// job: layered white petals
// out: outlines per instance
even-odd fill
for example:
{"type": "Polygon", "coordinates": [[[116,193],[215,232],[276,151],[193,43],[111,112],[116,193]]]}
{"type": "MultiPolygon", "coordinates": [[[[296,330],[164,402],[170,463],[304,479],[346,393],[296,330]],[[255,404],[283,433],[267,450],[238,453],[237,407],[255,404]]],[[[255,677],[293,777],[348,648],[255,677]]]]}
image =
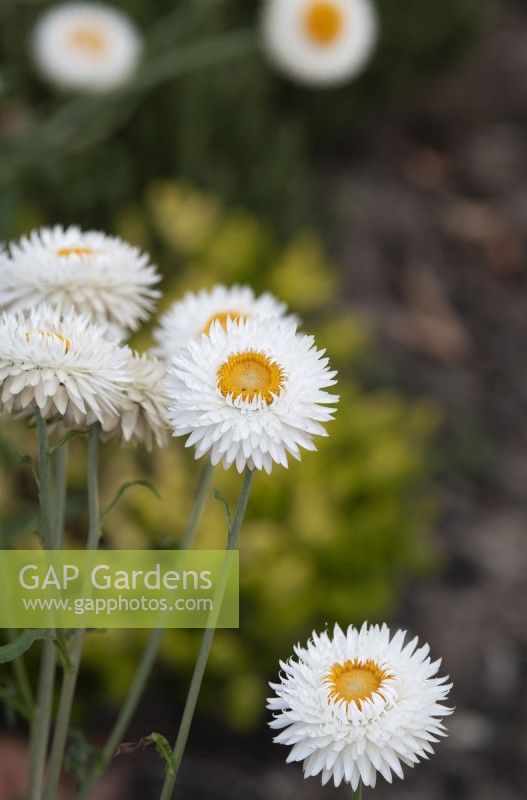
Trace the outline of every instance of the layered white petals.
{"type": "Polygon", "coordinates": [[[105,430],[114,425],[126,400],[125,391],[130,379],[127,369],[129,350],[120,346],[107,326],[94,323],[88,315],[78,315],[71,311],[63,317],[57,311],[43,305],[26,315],[22,313],[5,313],[0,316],[0,409],[5,412],[32,411],[37,407],[46,419],[60,418],[66,426],[79,427],[99,422],[105,430]]]}
{"type": "Polygon", "coordinates": [[[125,442],[132,442],[143,445],[150,451],[154,444],[162,448],[168,443],[169,433],[167,418],[167,400],[164,388],[166,373],[164,364],[150,355],[133,353],[128,360],[127,369],[131,379],[125,390],[126,401],[113,429],[107,432],[103,438],[107,439],[117,435],[125,442]]]}
{"type": "Polygon", "coordinates": [[[65,229],[60,226],[38,230],[10,245],[8,255],[0,264],[0,307],[9,310],[27,310],[44,303],[65,313],[73,309],[80,313],[89,313],[96,321],[109,321],[121,328],[136,329],[140,322],[148,318],[160,293],[152,287],[161,279],[146,254],[117,238],[94,231],[84,232],[74,226],[65,229]]]}
{"type": "Polygon", "coordinates": [[[433,752],[432,744],[447,734],[441,719],[453,711],[443,704],[451,688],[447,677],[436,678],[441,661],[430,661],[428,644],[418,648],[417,637],[405,645],[405,632],[398,630],[393,637],[386,625],[369,626],[365,623],[360,630],[350,626],[345,633],[336,625],[332,636],[326,632],[313,634],[306,647],[295,646],[295,657],[281,664],[280,681],[270,685],[275,693],[268,701],[268,708],[275,713],[270,727],[280,731],[274,741],[291,747],[287,762],[303,761],[304,777],[320,775],[323,785],[332,779],[336,787],[345,782],[356,790],[361,779],[365,786],[375,787],[378,772],[390,783],[394,774],[403,779],[403,765],[412,766],[433,752]],[[335,699],[327,679],[333,665],[356,660],[360,662],[374,661],[388,676],[377,691],[359,704],[335,699]]]}
{"type": "Polygon", "coordinates": [[[229,314],[235,319],[285,317],[287,309],[286,305],[278,300],[270,293],[265,293],[257,297],[249,286],[235,285],[228,287],[216,284],[211,290],[204,289],[196,293],[189,292],[179,301],[175,302],[167,312],[160,318],[158,327],[154,330],[153,335],[157,343],[156,354],[168,358],[185,346],[190,339],[199,339],[203,331],[207,329],[215,316],[229,314]]]}
{"type": "Polygon", "coordinates": [[[299,460],[301,448],[314,450],[313,436],[326,434],[323,424],[333,418],[334,410],[331,406],[339,399],[325,390],[336,383],[335,372],[330,370],[323,352],[316,349],[313,337],[297,334],[295,321],[251,318],[237,323],[228,320],[225,331],[219,322],[215,322],[208,335],[188,342],[187,346],[171,358],[168,364],[167,392],[169,399],[168,418],[175,436],[188,436],[186,446],[195,446],[197,459],[208,452],[213,464],[222,463],[227,470],[234,463],[240,473],[246,466],[271,472],[273,462],[287,467],[289,453],[299,460]],[[218,386],[218,370],[233,354],[256,350],[281,367],[284,378],[281,390],[269,404],[260,396],[251,400],[222,394],[218,386]]]}
{"type": "Polygon", "coordinates": [[[266,49],[277,67],[299,82],[322,87],[337,85],[349,80],[362,70],[370,58],[377,40],[378,32],[377,12],[372,0],[266,0],[263,13],[263,35],[266,49]],[[314,35],[307,21],[310,14],[317,14],[317,7],[322,19],[319,39],[314,35]],[[333,16],[335,22],[327,22],[328,15],[333,16]]]}
{"type": "Polygon", "coordinates": [[[31,39],[31,52],[36,68],[49,83],[61,89],[91,92],[104,92],[115,88],[126,82],[136,70],[142,49],[142,40],[139,31],[132,21],[123,11],[106,4],[81,2],[72,2],[53,6],[42,14],[38,20],[31,39]]]}

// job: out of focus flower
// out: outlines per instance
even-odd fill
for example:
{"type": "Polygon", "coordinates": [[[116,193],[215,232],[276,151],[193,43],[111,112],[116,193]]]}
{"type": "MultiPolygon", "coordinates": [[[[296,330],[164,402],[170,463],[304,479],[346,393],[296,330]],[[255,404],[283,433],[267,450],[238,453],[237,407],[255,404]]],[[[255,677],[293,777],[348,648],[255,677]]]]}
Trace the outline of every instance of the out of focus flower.
{"type": "Polygon", "coordinates": [[[1,388],[0,409],[7,412],[28,411],[38,408],[45,418],[52,419],[58,415],[65,423],[74,426],[82,426],[98,421],[104,429],[114,425],[125,398],[124,391],[130,379],[127,367],[130,351],[120,346],[110,335],[107,326],[95,324],[88,315],[78,315],[72,311],[61,317],[59,312],[43,305],[25,315],[21,313],[4,313],[0,318],[0,382],[1,388]]]}
{"type": "Polygon", "coordinates": [[[42,14],[38,20],[32,35],[31,50],[36,67],[45,79],[60,89],[93,92],[108,92],[126,82],[136,70],[142,48],[142,41],[139,31],[128,16],[120,10],[109,5],[89,2],[72,2],[53,6],[42,14]]]}
{"type": "Polygon", "coordinates": [[[143,445],[150,451],[154,443],[160,447],[165,447],[168,441],[167,404],[164,388],[166,373],[164,364],[148,354],[132,353],[126,366],[132,381],[126,386],[125,393],[126,401],[113,429],[105,434],[104,438],[110,438],[118,434],[124,442],[132,442],[143,445]]]}
{"type": "Polygon", "coordinates": [[[328,368],[328,359],[315,346],[313,337],[297,334],[294,321],[252,318],[235,322],[229,318],[224,327],[219,319],[215,321],[207,336],[192,341],[169,361],[167,387],[169,402],[169,421],[176,436],[189,435],[185,446],[195,445],[197,459],[209,451],[213,465],[222,462],[226,469],[234,463],[240,473],[246,467],[271,471],[273,461],[287,467],[287,452],[300,460],[300,448],[314,450],[313,435],[327,435],[321,423],[332,420],[334,409],[329,407],[339,399],[324,390],[336,383],[335,372],[328,368]]]}
{"type": "Polygon", "coordinates": [[[318,86],[331,86],[345,82],[361,71],[369,60],[377,39],[378,28],[377,13],[372,0],[266,0],[263,15],[263,34],[267,51],[278,67],[300,82],[318,86]]]}
{"type": "Polygon", "coordinates": [[[159,294],[153,287],[160,279],[155,267],[150,264],[148,256],[121,240],[96,231],[84,232],[74,226],[64,229],[60,226],[38,230],[10,245],[8,258],[0,263],[0,307],[9,310],[29,310],[41,303],[46,303],[62,312],[74,309],[80,313],[88,312],[96,321],[109,321],[122,328],[137,329],[139,322],[147,319],[159,294]]]}
{"type": "Polygon", "coordinates": [[[182,300],[178,301],[160,318],[159,325],[153,334],[158,344],[156,352],[168,358],[186,345],[189,339],[200,338],[202,334],[208,334],[215,322],[218,321],[225,331],[228,319],[234,322],[251,318],[283,318],[287,310],[286,306],[269,293],[265,293],[256,298],[250,286],[235,285],[231,287],[216,285],[210,290],[203,290],[197,293],[187,293],[182,300]]]}
{"type": "Polygon", "coordinates": [[[283,730],[274,741],[292,747],[287,762],[303,761],[305,777],[320,775],[324,785],[332,778],[336,787],[345,781],[356,791],[360,780],[366,786],[375,786],[378,771],[390,783],[393,773],[403,778],[402,764],[413,766],[434,751],[432,745],[447,733],[440,719],[453,711],[443,704],[451,688],[447,677],[436,678],[441,661],[430,662],[428,644],[417,649],[417,637],[405,645],[405,632],[398,630],[392,638],[386,625],[369,627],[365,623],[359,631],[351,625],[345,633],[336,625],[332,639],[326,631],[320,635],[314,633],[306,648],[297,645],[294,658],[282,663],[280,683],[271,685],[277,695],[269,700],[268,707],[276,713],[270,727],[283,730]]]}

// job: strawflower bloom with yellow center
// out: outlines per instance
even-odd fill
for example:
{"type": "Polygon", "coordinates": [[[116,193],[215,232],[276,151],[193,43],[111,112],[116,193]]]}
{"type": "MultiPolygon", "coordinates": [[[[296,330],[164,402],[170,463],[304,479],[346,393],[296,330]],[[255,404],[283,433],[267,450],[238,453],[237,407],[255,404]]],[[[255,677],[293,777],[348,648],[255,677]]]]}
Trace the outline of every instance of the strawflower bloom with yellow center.
{"type": "Polygon", "coordinates": [[[149,257],[118,238],[94,231],[85,232],[75,226],[66,229],[56,226],[35,231],[11,244],[0,262],[0,307],[7,310],[28,310],[44,302],[63,313],[73,309],[80,313],[88,313],[97,321],[110,322],[120,328],[134,330],[149,317],[159,293],[154,287],[160,278],[154,266],[150,264],[149,257]]]}
{"type": "Polygon", "coordinates": [[[60,89],[98,93],[112,90],[126,82],[136,70],[142,49],[142,39],[138,29],[132,21],[123,11],[109,5],[93,2],[71,2],[52,6],[40,16],[32,33],[31,50],[35,65],[43,78],[60,89]]]}
{"type": "Polygon", "coordinates": [[[226,469],[234,463],[240,473],[247,467],[270,471],[274,462],[287,467],[288,453],[300,460],[301,449],[314,450],[313,436],[327,436],[323,423],[332,419],[338,397],[325,391],[336,383],[334,371],[330,370],[324,352],[316,349],[313,337],[297,334],[295,321],[290,320],[250,318],[236,322],[229,320],[225,329],[220,320],[216,321],[207,335],[189,341],[188,345],[169,360],[167,384],[169,422],[175,436],[188,436],[186,446],[195,446],[197,459],[209,452],[213,465],[221,462],[226,469]]]}
{"type": "Polygon", "coordinates": [[[180,300],[174,303],[171,307],[160,319],[159,324],[153,334],[157,344],[155,352],[162,357],[169,358],[188,343],[189,339],[199,339],[204,334],[208,334],[217,320],[226,331],[228,320],[238,322],[253,318],[267,318],[271,317],[286,318],[287,306],[268,292],[256,297],[250,286],[236,285],[229,287],[222,285],[216,285],[210,289],[204,289],[196,293],[189,292],[180,300]]]}
{"type": "Polygon", "coordinates": [[[131,379],[127,367],[131,351],[118,345],[113,332],[106,326],[93,323],[89,315],[77,315],[74,311],[63,316],[48,307],[42,306],[25,315],[21,313],[5,313],[0,316],[0,410],[8,412],[32,411],[38,408],[45,419],[58,420],[67,427],[78,427],[98,421],[105,429],[115,425],[123,407],[128,403],[126,391],[131,379]]]}
{"type": "Polygon", "coordinates": [[[403,779],[402,765],[413,766],[434,751],[432,745],[447,734],[441,719],[453,711],[443,704],[451,689],[447,677],[436,678],[441,662],[429,659],[429,645],[418,646],[417,637],[405,645],[405,631],[398,630],[392,637],[387,626],[369,626],[365,623],[360,630],[350,625],[345,633],[336,625],[332,637],[326,632],[313,634],[306,647],[295,646],[295,657],[281,664],[280,683],[270,684],[276,695],[268,700],[268,708],[275,713],[270,727],[280,731],[274,741],[291,747],[287,762],[302,761],[305,777],[320,775],[323,785],[332,779],[336,787],[345,782],[355,791],[360,783],[374,788],[378,772],[390,783],[394,774],[403,779]]]}
{"type": "Polygon", "coordinates": [[[300,82],[322,87],[336,85],[349,80],[361,71],[369,60],[377,40],[378,26],[376,8],[372,0],[266,0],[263,15],[263,33],[266,49],[279,68],[300,82]]]}

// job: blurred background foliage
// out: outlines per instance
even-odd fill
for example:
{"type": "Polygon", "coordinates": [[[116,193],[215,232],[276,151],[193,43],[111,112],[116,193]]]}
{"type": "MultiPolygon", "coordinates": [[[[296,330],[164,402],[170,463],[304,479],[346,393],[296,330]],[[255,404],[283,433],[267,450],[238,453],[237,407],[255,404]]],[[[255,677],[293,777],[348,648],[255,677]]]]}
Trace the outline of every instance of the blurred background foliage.
{"type": "Polygon", "coordinates": [[[45,203],[46,219],[104,228],[131,196],[138,197],[154,179],[176,175],[221,196],[225,202],[242,205],[271,221],[280,234],[289,235],[299,223],[312,222],[314,181],[312,166],[316,154],[338,155],[340,146],[348,149],[364,119],[391,104],[401,106],[410,91],[424,83],[439,67],[450,66],[467,48],[488,15],[491,0],[378,0],[382,38],[370,67],[359,80],[337,90],[321,91],[295,86],[274,71],[260,51],[258,36],[259,2],[243,0],[148,0],[121,0],[113,3],[130,13],[146,33],[145,59],[133,84],[107,97],[59,98],[35,77],[26,46],[35,17],[50,3],[3,0],[0,6],[0,179],[4,183],[3,236],[10,236],[26,228],[29,213],[38,216],[40,203],[45,203]],[[232,55],[222,64],[214,64],[215,49],[220,42],[232,55]],[[187,72],[188,54],[204,64],[203,68],[187,72]]]}
{"type": "MultiPolygon", "coordinates": [[[[263,713],[266,684],[280,657],[315,626],[382,618],[392,612],[402,583],[409,575],[433,567],[434,555],[428,533],[435,518],[436,504],[431,481],[431,445],[441,414],[430,402],[410,402],[393,390],[369,387],[363,379],[376,350],[366,327],[341,307],[337,271],[329,261],[320,238],[311,230],[302,230],[285,242],[278,241],[269,224],[248,211],[226,207],[218,198],[181,181],[164,180],[151,185],[140,203],[121,209],[115,227],[120,234],[152,251],[166,276],[164,306],[190,287],[207,286],[218,280],[248,282],[258,290],[268,287],[290,303],[339,370],[341,400],[337,417],[317,454],[292,463],[289,470],[275,469],[271,477],[258,475],[241,544],[241,631],[219,631],[211,659],[211,669],[204,695],[210,709],[228,708],[228,722],[240,727],[251,726],[263,713]]],[[[123,481],[147,476],[158,486],[162,501],[140,487],[129,492],[105,525],[106,545],[120,548],[176,546],[188,514],[200,467],[178,441],[167,449],[149,454],[129,448],[106,447],[101,482],[104,508],[123,481]]],[[[116,701],[126,690],[144,639],[144,632],[110,631],[89,637],[86,658],[90,668],[103,683],[108,697],[116,701]],[[109,647],[118,658],[105,659],[109,647]]],[[[14,471],[14,450],[33,449],[31,435],[16,428],[3,443],[2,496],[10,501],[2,506],[2,528],[23,543],[36,524],[22,499],[32,487],[28,469],[14,471]]],[[[70,544],[81,543],[85,524],[82,515],[84,476],[83,443],[73,441],[67,530],[70,544]]],[[[162,658],[164,666],[186,676],[192,668],[197,640],[195,632],[169,631],[165,638],[162,658]]],[[[222,547],[225,535],[224,508],[211,497],[201,526],[198,547],[222,547]]],[[[239,475],[216,470],[214,485],[233,506],[240,484],[239,475]]],[[[135,345],[143,349],[151,344],[147,330],[136,336],[135,345]]],[[[183,694],[185,681],[176,682],[183,694]]]]}
{"type": "MultiPolygon", "coordinates": [[[[341,401],[337,417],[318,453],[268,477],[258,476],[242,540],[241,631],[219,631],[203,696],[214,712],[227,707],[229,723],[249,728],[263,712],[266,682],[294,640],[304,639],[313,626],[390,616],[404,579],[435,564],[429,534],[437,510],[431,480],[433,438],[441,418],[438,408],[426,402],[411,402],[393,390],[371,383],[370,363],[378,358],[369,331],[342,304],[339,272],[330,261],[320,230],[328,224],[331,208],[317,208],[314,165],[358,141],[362,122],[390,104],[400,107],[408,94],[463,54],[488,17],[491,0],[378,0],[382,37],[372,64],[361,79],[339,90],[318,91],[293,85],[276,73],[259,51],[257,24],[260,3],[243,0],[122,0],[113,3],[130,13],[146,33],[145,60],[132,86],[103,97],[58,97],[35,77],[25,45],[37,15],[49,4],[2,0],[0,7],[0,236],[10,239],[40,224],[73,223],[114,232],[150,251],[164,275],[165,307],[184,291],[222,282],[248,282],[258,291],[271,290],[289,302],[339,369],[341,401]],[[215,48],[225,36],[234,56],[213,66],[215,48]],[[185,67],[190,52],[204,67],[190,72],[185,67]]],[[[117,547],[168,546],[178,541],[200,469],[178,442],[153,455],[107,446],[102,478],[103,504],[124,480],[151,477],[162,492],[162,502],[139,487],[128,494],[107,522],[106,543],[117,547]]],[[[19,544],[31,542],[36,524],[35,493],[30,469],[20,464],[16,453],[33,451],[33,436],[20,426],[5,423],[0,441],[0,521],[4,537],[19,544]]],[[[126,689],[144,639],[144,633],[115,631],[89,637],[87,655],[90,669],[102,680],[108,699],[116,700],[126,689]]],[[[76,440],[72,445],[67,530],[70,543],[80,542],[84,533],[84,447],[76,440]]],[[[193,663],[198,638],[191,632],[168,632],[163,647],[163,666],[186,678],[193,663]]],[[[225,525],[222,505],[210,499],[198,542],[203,547],[221,546],[225,525]]],[[[239,479],[218,469],[214,485],[234,504],[239,479]]],[[[151,345],[147,330],[133,342],[141,349],[151,345]]],[[[177,680],[182,695],[185,681],[177,680]]]]}

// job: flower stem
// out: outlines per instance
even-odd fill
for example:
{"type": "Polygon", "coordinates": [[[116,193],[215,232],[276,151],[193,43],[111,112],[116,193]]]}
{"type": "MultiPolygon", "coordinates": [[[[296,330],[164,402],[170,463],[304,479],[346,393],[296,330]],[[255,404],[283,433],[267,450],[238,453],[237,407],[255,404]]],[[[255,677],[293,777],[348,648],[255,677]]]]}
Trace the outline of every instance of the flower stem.
{"type": "MultiPolygon", "coordinates": [[[[188,738],[197,702],[215,633],[215,628],[208,628],[204,632],[187,697],[185,706],[173,752],[173,769],[167,772],[159,800],[169,800],[172,796],[188,738]]],[[[244,479],[234,519],[229,531],[226,551],[231,551],[236,549],[241,528],[248,502],[252,484],[253,472],[247,467],[244,474],[244,479]]]]}
{"type": "Polygon", "coordinates": [[[55,681],[56,661],[55,646],[52,640],[46,639],[43,645],[39,675],[36,712],[32,732],[32,737],[30,755],[30,776],[28,800],[39,800],[42,796],[42,788],[52,711],[54,682],[55,681]]]}
{"type": "MultiPolygon", "coordinates": [[[[55,800],[57,793],[64,756],[71,716],[76,685],[82,656],[85,634],[85,629],[76,629],[73,635],[69,651],[70,664],[64,671],[48,771],[48,780],[45,795],[45,800],[55,800]]],[[[97,549],[101,534],[98,483],[98,461],[100,437],[99,425],[95,425],[88,434],[88,455],[87,482],[89,525],[88,539],[86,548],[88,551],[97,549]]],[[[62,520],[64,515],[57,511],[57,519],[62,520]]]]}
{"type": "MultiPolygon", "coordinates": [[[[156,629],[151,632],[127,695],[111,732],[107,740],[102,753],[91,773],[86,777],[82,785],[77,800],[85,800],[89,795],[93,786],[104,772],[114,755],[136,711],[156,660],[165,631],[164,629],[156,629]]],[[[180,550],[186,550],[192,547],[203,511],[207,500],[213,473],[213,466],[208,460],[201,474],[189,520],[181,541],[180,550]]]]}
{"type": "Polygon", "coordinates": [[[359,784],[356,790],[352,792],[352,800],[362,800],[363,796],[363,785],[362,781],[359,781],[359,784]]]}
{"type": "Polygon", "coordinates": [[[38,447],[39,454],[38,465],[39,498],[40,512],[40,521],[41,533],[45,549],[54,549],[54,540],[52,534],[51,522],[49,472],[48,437],[46,423],[37,407],[35,415],[38,447]]]}
{"type": "MultiPolygon", "coordinates": [[[[42,788],[51,721],[56,665],[55,645],[52,639],[46,639],[43,643],[37,693],[37,706],[31,732],[29,785],[28,800],[41,800],[42,788]]],[[[37,407],[35,415],[39,456],[38,463],[39,496],[40,514],[40,527],[45,549],[54,549],[57,543],[52,531],[50,509],[48,439],[46,423],[37,407]]]]}
{"type": "Polygon", "coordinates": [[[56,539],[57,548],[62,548],[63,544],[64,527],[66,506],[67,480],[68,443],[66,442],[52,453],[50,461],[52,484],[52,495],[53,499],[52,518],[52,524],[56,539]]]}

